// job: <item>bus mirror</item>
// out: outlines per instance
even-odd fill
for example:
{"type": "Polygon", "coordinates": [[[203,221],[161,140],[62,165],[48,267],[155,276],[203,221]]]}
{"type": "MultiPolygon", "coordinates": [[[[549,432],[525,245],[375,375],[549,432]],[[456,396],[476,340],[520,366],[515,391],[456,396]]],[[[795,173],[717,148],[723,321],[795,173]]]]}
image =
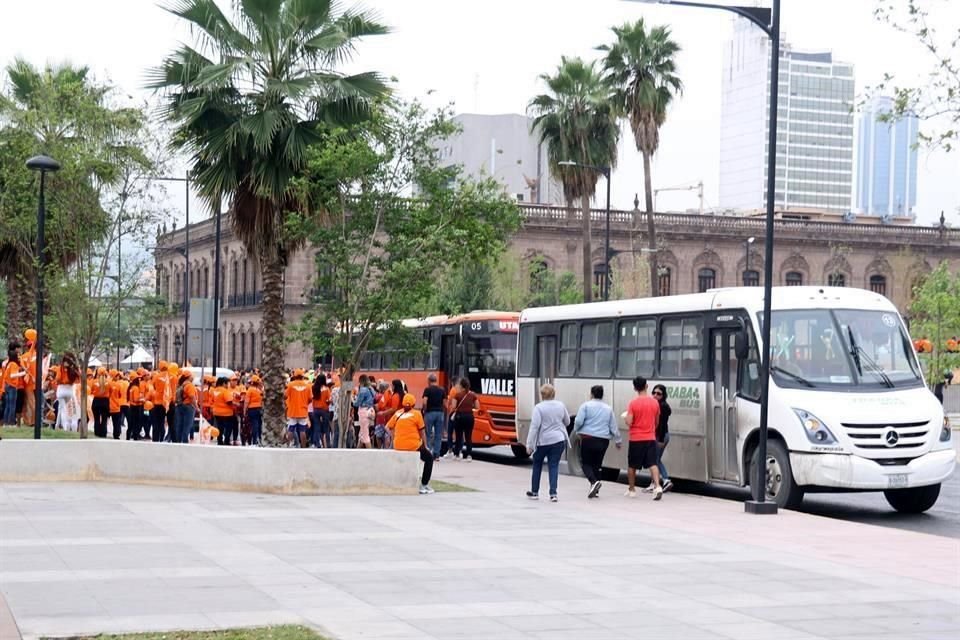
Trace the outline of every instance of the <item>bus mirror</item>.
{"type": "Polygon", "coordinates": [[[746,333],[743,331],[739,331],[735,334],[734,343],[734,347],[735,353],[738,359],[742,360],[748,358],[749,350],[748,343],[746,337],[746,333]]]}

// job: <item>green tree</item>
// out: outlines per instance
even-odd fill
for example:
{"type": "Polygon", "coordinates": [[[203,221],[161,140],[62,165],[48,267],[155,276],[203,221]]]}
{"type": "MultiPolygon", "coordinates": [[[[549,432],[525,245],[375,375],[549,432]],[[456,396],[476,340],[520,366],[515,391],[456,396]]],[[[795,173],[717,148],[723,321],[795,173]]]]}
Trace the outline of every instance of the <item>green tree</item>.
{"type": "Polygon", "coordinates": [[[120,142],[123,133],[140,126],[141,117],[138,110],[111,106],[110,102],[112,87],[93,80],[87,68],[68,64],[40,69],[19,58],[6,68],[7,88],[0,96],[0,257],[0,274],[6,281],[11,300],[8,309],[8,330],[11,337],[20,335],[24,327],[32,322],[34,301],[33,286],[38,260],[34,253],[37,216],[37,177],[23,166],[27,157],[44,152],[60,161],[64,169],[49,178],[46,235],[46,262],[54,269],[66,269],[76,258],[78,248],[99,238],[109,223],[99,204],[100,189],[116,179],[116,159],[133,153],[120,142]]]}
{"type": "Polygon", "coordinates": [[[170,12],[187,22],[197,35],[197,46],[182,45],[152,73],[150,86],[163,90],[168,98],[163,114],[175,127],[175,147],[192,153],[191,171],[200,194],[218,211],[222,200],[231,202],[234,232],[257,258],[263,275],[263,308],[266,436],[275,445],[282,438],[284,373],[283,276],[287,255],[301,247],[302,239],[284,233],[288,217],[303,208],[293,192],[292,180],[305,171],[311,145],[321,142],[327,127],[357,123],[369,117],[370,102],[389,93],[384,81],[375,73],[345,74],[338,70],[351,59],[359,38],[387,33],[387,28],[360,10],[342,10],[333,0],[244,0],[234,3],[235,20],[228,19],[214,0],[179,0],[169,7],[170,12]]]}
{"type": "Polygon", "coordinates": [[[493,288],[494,270],[490,258],[485,258],[473,264],[462,265],[458,268],[449,270],[437,274],[442,287],[438,294],[438,300],[436,308],[438,314],[454,315],[476,310],[496,308],[493,288]]]}
{"type": "MultiPolygon", "coordinates": [[[[499,248],[519,226],[520,218],[516,205],[492,179],[476,182],[461,176],[459,167],[441,167],[436,142],[447,138],[456,130],[449,109],[431,113],[415,102],[411,104],[385,104],[376,110],[373,122],[328,138],[325,144],[310,149],[303,179],[298,180],[300,198],[307,205],[291,226],[296,235],[323,249],[316,254],[317,271],[313,304],[301,327],[308,343],[340,364],[347,390],[367,350],[399,345],[404,350],[417,347],[418,338],[402,326],[399,319],[429,314],[443,270],[456,270],[479,263],[499,248]],[[418,196],[412,200],[407,196],[415,186],[418,196]]],[[[349,394],[344,393],[338,408],[341,424],[348,424],[349,394]]]]}
{"type": "Polygon", "coordinates": [[[568,209],[572,210],[574,201],[579,198],[582,218],[583,278],[583,301],[588,302],[593,299],[593,277],[590,202],[595,194],[600,172],[582,165],[612,168],[616,163],[619,128],[614,107],[609,98],[609,90],[595,63],[583,61],[580,57],[571,58],[563,57],[554,75],[541,75],[540,80],[547,85],[548,92],[534,97],[528,105],[528,111],[534,116],[533,128],[542,143],[546,143],[550,171],[562,184],[568,209]],[[564,165],[563,162],[576,162],[579,166],[564,165]]]}
{"type": "Polygon", "coordinates": [[[948,352],[946,348],[946,340],[960,336],[960,275],[950,272],[948,263],[945,261],[925,277],[921,285],[914,290],[914,297],[909,309],[911,333],[914,339],[923,338],[929,339],[933,345],[933,353],[921,355],[921,362],[925,365],[928,383],[934,384],[945,370],[951,370],[960,367],[960,353],[948,352]]]}
{"type": "Polygon", "coordinates": [[[642,18],[635,23],[612,28],[616,38],[614,44],[598,47],[606,53],[604,64],[607,80],[613,92],[612,101],[618,115],[626,119],[634,136],[636,148],[643,155],[645,201],[647,218],[649,277],[651,296],[657,296],[656,287],[658,268],[651,171],[652,159],[659,146],[659,131],[667,116],[667,110],[675,95],[682,91],[682,83],[676,72],[675,58],[681,47],[671,38],[669,27],[659,26],[648,29],[642,18]]]}
{"type": "Polygon", "coordinates": [[[928,56],[929,72],[916,74],[903,84],[889,73],[876,87],[867,88],[870,94],[892,94],[893,104],[891,112],[883,116],[891,122],[907,115],[915,115],[930,128],[918,134],[921,141],[932,146],[939,146],[950,152],[960,137],[960,21],[958,21],[955,2],[924,0],[879,0],[875,12],[877,19],[899,31],[914,37],[928,56]],[[916,84],[916,76],[926,80],[921,84],[916,84]]]}

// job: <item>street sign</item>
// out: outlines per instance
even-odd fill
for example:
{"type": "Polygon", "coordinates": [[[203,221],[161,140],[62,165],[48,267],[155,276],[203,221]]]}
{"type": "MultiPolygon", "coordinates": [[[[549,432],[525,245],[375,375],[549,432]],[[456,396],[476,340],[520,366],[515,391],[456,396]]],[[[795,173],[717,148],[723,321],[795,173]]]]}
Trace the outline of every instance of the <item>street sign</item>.
{"type": "Polygon", "coordinates": [[[190,301],[189,332],[186,347],[186,355],[187,359],[202,366],[212,357],[214,336],[214,304],[211,298],[192,298],[190,301]]]}

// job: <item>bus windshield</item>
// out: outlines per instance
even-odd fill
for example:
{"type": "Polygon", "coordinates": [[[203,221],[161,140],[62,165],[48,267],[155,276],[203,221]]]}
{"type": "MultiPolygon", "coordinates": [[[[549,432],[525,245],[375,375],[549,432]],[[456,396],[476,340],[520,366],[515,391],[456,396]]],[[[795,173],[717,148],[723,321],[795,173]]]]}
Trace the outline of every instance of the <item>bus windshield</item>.
{"type": "Polygon", "coordinates": [[[897,315],[887,311],[843,309],[803,309],[773,311],[771,339],[771,373],[778,386],[796,388],[841,388],[866,387],[879,389],[912,387],[923,384],[908,336],[897,315]]]}
{"type": "Polygon", "coordinates": [[[517,333],[492,333],[490,334],[470,334],[464,337],[466,360],[466,373],[472,389],[482,394],[506,396],[514,396],[513,388],[516,364],[517,333]]]}

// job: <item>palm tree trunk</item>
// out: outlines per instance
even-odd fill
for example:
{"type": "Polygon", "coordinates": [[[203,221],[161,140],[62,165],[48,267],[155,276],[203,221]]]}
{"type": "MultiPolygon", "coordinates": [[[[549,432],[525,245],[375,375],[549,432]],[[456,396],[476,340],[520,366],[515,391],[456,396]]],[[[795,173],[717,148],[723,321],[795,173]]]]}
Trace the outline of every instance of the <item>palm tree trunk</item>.
{"type": "Polygon", "coordinates": [[[584,194],[581,197],[582,229],[583,261],[583,282],[584,302],[591,302],[593,298],[592,240],[591,237],[591,221],[590,200],[588,195],[584,194]]]}
{"type": "Polygon", "coordinates": [[[284,396],[285,387],[284,372],[285,357],[283,303],[284,298],[283,283],[284,263],[276,248],[267,248],[261,252],[260,261],[263,272],[263,305],[262,309],[263,327],[263,340],[264,408],[264,438],[267,446],[278,446],[283,442],[286,431],[284,396]]]}
{"type": "Polygon", "coordinates": [[[657,296],[659,292],[658,283],[658,270],[656,234],[654,214],[652,185],[651,174],[651,154],[643,152],[646,215],[647,219],[648,248],[649,250],[648,257],[650,277],[650,293],[651,297],[657,296]]]}
{"type": "Polygon", "coordinates": [[[33,307],[31,302],[33,298],[26,284],[27,280],[23,274],[18,272],[7,278],[7,331],[9,341],[23,342],[23,331],[32,324],[33,307]]]}

